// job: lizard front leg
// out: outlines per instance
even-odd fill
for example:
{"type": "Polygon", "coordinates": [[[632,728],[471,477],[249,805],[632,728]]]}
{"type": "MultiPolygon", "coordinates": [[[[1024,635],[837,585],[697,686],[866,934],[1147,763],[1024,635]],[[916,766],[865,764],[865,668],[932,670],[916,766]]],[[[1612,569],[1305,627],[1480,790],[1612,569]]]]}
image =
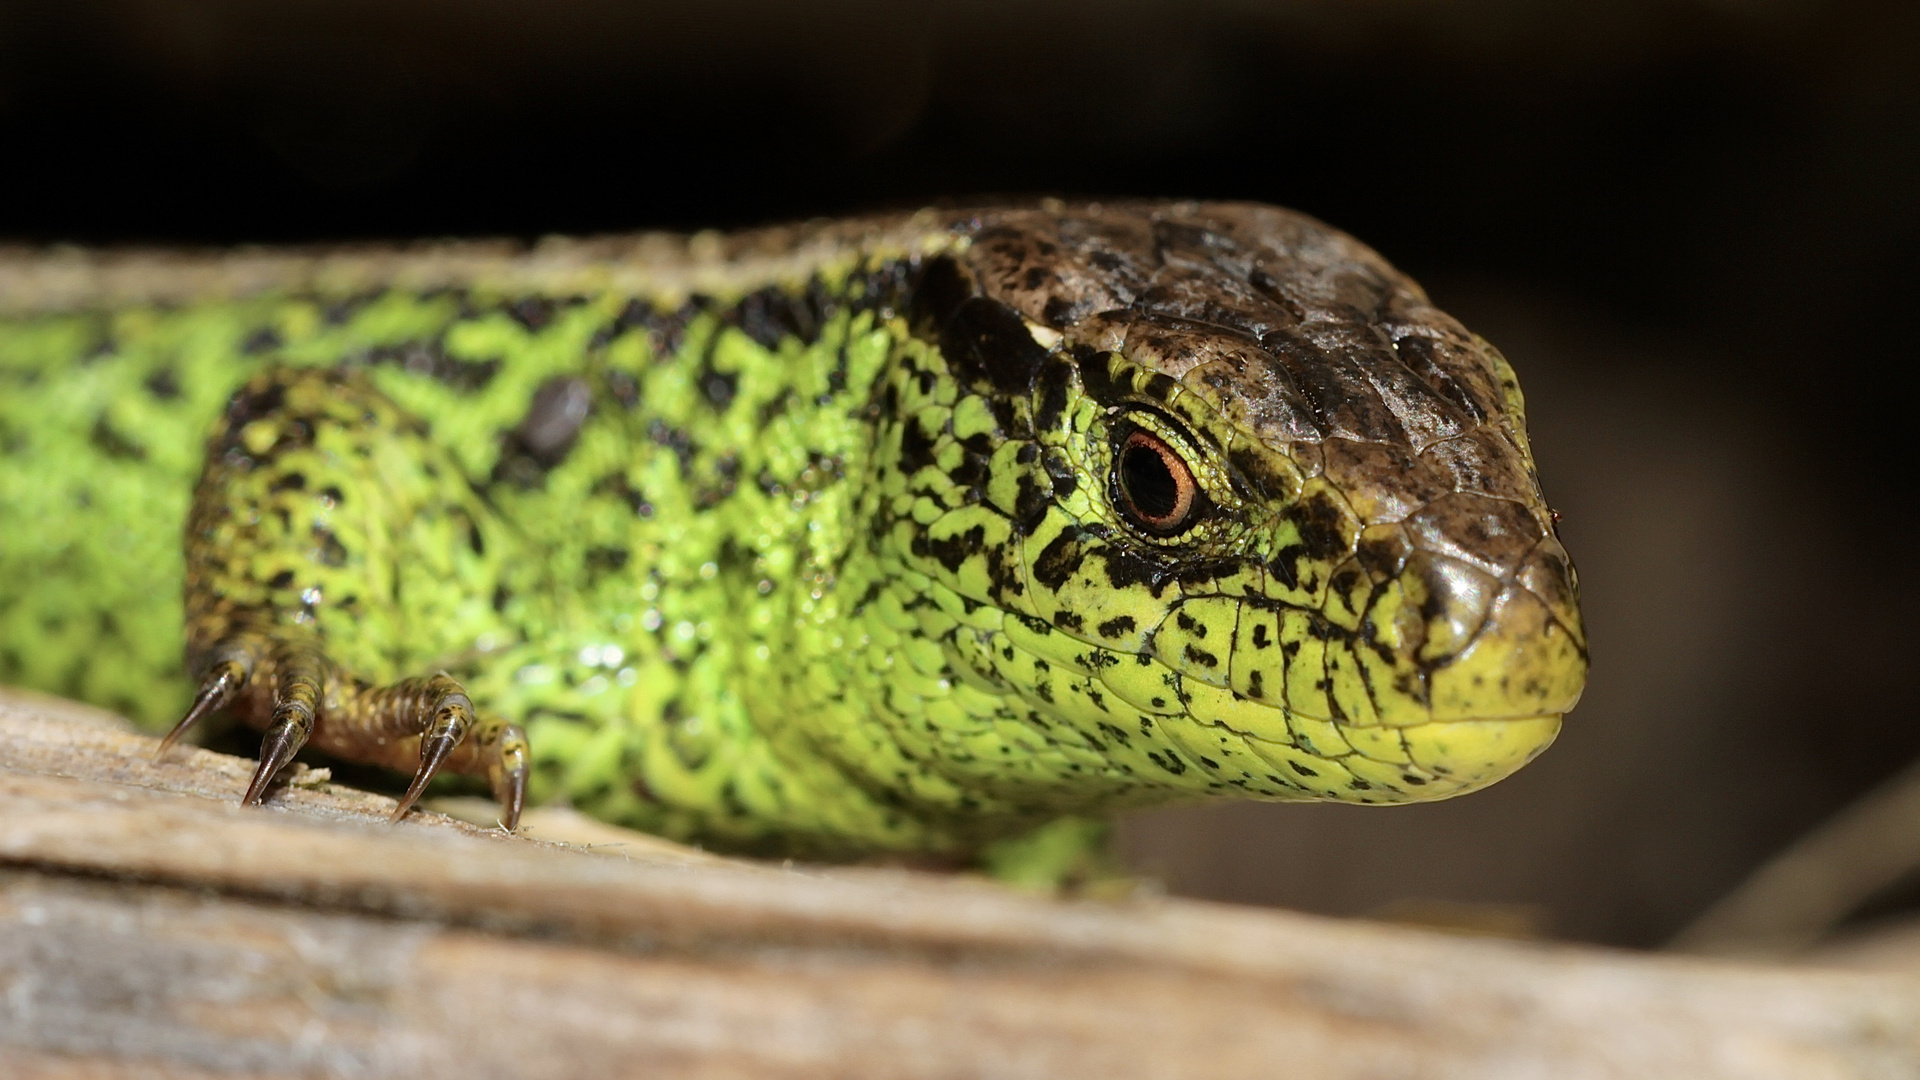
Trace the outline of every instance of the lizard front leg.
{"type": "Polygon", "coordinates": [[[261,373],[234,395],[210,442],[186,534],[189,661],[201,683],[193,705],[160,746],[160,754],[206,714],[225,706],[265,733],[260,762],[242,802],[259,803],[274,776],[308,743],[342,759],[413,772],[413,780],[393,816],[402,817],[439,770],[487,775],[510,829],[518,822],[531,760],[520,726],[476,710],[460,681],[446,669],[512,634],[494,609],[506,589],[498,569],[507,537],[455,464],[427,438],[427,430],[352,370],[274,368],[261,373]]]}

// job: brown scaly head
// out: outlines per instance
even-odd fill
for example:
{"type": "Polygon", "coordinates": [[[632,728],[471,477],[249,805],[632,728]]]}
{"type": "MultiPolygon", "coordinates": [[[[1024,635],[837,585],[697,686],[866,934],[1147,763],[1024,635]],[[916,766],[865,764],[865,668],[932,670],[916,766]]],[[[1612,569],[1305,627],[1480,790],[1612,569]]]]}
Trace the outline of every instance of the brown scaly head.
{"type": "MultiPolygon", "coordinates": [[[[962,390],[901,442],[899,472],[938,481],[896,502],[889,529],[905,565],[965,600],[1007,612],[999,630],[960,625],[942,641],[956,667],[1030,705],[1029,722],[1082,731],[1107,759],[1073,778],[1092,804],[1155,802],[1210,791],[1262,798],[1388,803],[1447,797],[1501,779],[1545,749],[1580,695],[1588,665],[1575,576],[1535,477],[1515,375],[1497,350],[1431,304],[1419,287],[1365,246],[1311,219],[1272,207],[1226,204],[1115,205],[986,212],[958,225],[966,246],[925,266],[916,301],[922,333],[939,347],[962,390]]],[[[988,783],[1014,802],[1035,800],[1059,776],[988,783]]]]}

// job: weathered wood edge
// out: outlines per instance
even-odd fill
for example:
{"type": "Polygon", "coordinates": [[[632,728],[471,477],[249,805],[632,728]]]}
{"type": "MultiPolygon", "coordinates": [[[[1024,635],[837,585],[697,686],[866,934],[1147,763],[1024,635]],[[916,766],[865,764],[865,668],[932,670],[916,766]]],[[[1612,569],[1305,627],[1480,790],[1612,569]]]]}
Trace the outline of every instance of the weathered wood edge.
{"type": "Polygon", "coordinates": [[[152,741],[23,696],[0,697],[0,1053],[13,1075],[161,1075],[574,1076],[1197,1076],[1920,1077],[1920,980],[1450,937],[1421,931],[1177,900],[1056,903],[969,880],[903,872],[817,869],[681,858],[664,849],[611,858],[424,815],[387,826],[388,799],[329,787],[285,787],[265,809],[234,805],[251,763],[191,749],[151,763],[152,741]]]}

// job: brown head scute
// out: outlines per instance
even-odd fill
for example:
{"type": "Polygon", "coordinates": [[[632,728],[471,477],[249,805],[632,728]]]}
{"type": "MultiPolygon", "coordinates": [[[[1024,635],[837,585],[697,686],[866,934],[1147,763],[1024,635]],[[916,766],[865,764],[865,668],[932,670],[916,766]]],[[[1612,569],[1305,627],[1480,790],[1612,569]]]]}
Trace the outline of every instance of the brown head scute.
{"type": "Polygon", "coordinates": [[[975,236],[966,260],[983,293],[1074,340],[1144,361],[1238,413],[1253,432],[1276,443],[1333,438],[1404,445],[1416,450],[1469,431],[1487,417],[1505,411],[1499,387],[1481,359],[1485,347],[1453,319],[1431,305],[1419,287],[1362,244],[1305,216],[1270,207],[1226,205],[1191,207],[1187,218],[1163,204],[1146,213],[1124,206],[1075,213],[1006,212],[975,236]]]}
{"type": "MultiPolygon", "coordinates": [[[[1504,361],[1487,345],[1429,302],[1420,287],[1359,242],[1302,215],[1272,207],[1230,204],[1158,204],[1003,212],[985,221],[963,260],[983,296],[1004,304],[1035,325],[1059,331],[1066,346],[1114,353],[1171,378],[1269,447],[1285,449],[1310,473],[1322,473],[1348,496],[1362,525],[1401,521],[1449,492],[1469,492],[1530,506],[1540,500],[1528,460],[1518,396],[1503,385],[1504,361]]],[[[1551,532],[1543,510],[1535,540],[1551,532]]]]}

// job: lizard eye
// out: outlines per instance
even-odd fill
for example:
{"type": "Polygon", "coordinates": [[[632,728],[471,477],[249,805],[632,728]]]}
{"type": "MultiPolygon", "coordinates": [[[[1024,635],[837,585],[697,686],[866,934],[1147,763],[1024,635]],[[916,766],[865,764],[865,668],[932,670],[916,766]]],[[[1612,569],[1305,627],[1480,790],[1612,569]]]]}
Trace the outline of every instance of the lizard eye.
{"type": "Polygon", "coordinates": [[[1136,525],[1149,533],[1164,536],[1179,532],[1189,525],[1195,516],[1198,486],[1190,467],[1166,441],[1147,431],[1136,428],[1127,432],[1120,441],[1114,461],[1114,484],[1119,496],[1118,503],[1123,513],[1136,525]]]}

